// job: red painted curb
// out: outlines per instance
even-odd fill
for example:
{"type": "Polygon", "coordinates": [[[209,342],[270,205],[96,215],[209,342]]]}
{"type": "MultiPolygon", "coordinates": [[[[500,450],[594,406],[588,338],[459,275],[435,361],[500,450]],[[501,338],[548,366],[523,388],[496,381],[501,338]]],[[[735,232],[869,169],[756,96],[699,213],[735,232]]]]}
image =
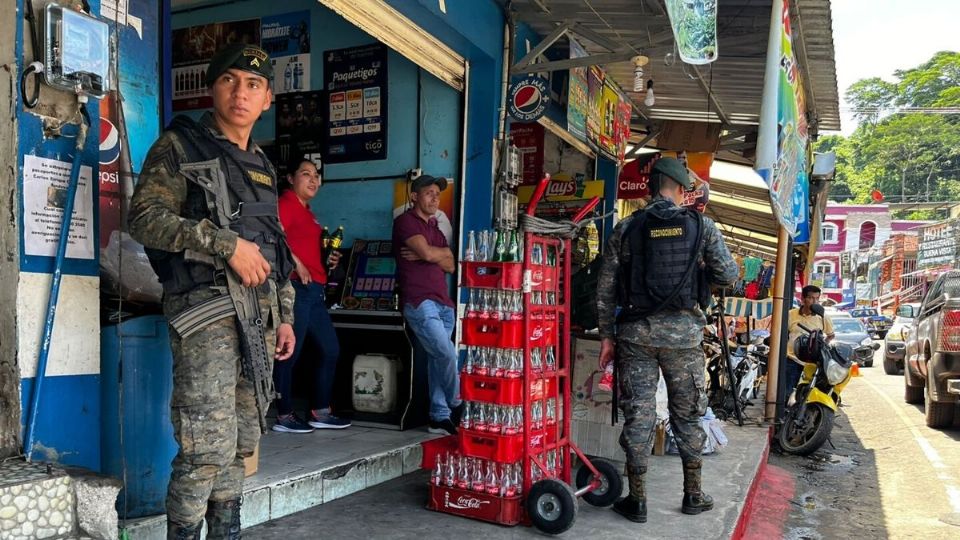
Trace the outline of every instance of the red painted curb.
{"type": "Polygon", "coordinates": [[[742,509],[738,517],[737,523],[731,536],[731,540],[742,540],[745,535],[747,527],[748,519],[755,505],[761,476],[766,471],[770,448],[770,444],[773,434],[773,427],[768,428],[768,435],[765,445],[760,464],[752,481],[749,489],[742,509]]]}

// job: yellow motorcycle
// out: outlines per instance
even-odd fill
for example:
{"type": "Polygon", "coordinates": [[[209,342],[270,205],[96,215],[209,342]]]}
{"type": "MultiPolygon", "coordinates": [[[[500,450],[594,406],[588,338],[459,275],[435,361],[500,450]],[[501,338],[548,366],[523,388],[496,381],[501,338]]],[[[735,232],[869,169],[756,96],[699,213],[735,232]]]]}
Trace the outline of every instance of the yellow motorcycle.
{"type": "Polygon", "coordinates": [[[783,451],[797,455],[808,455],[817,450],[829,438],[840,401],[840,394],[851,379],[852,348],[844,344],[828,345],[822,331],[809,329],[801,325],[806,334],[796,338],[794,350],[798,358],[805,363],[804,372],[797,386],[793,402],[786,407],[784,418],[777,435],[777,439],[783,451]]]}

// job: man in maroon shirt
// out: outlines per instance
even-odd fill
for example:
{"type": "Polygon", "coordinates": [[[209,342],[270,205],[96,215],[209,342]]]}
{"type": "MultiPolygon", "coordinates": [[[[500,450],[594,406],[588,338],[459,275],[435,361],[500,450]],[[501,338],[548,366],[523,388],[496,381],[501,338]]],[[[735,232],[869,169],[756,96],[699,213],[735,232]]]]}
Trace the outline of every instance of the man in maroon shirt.
{"type": "Polygon", "coordinates": [[[447,186],[447,179],[421,175],[412,182],[410,195],[412,207],[395,219],[393,227],[393,243],[397,260],[401,304],[404,317],[428,357],[428,380],[430,397],[429,432],[437,434],[456,434],[456,428],[451,416],[451,411],[459,411],[462,404],[459,398],[459,380],[457,370],[457,350],[450,338],[455,324],[455,307],[450,297],[445,274],[453,273],[455,266],[454,256],[438,226],[436,215],[439,205],[440,194],[447,186]]]}

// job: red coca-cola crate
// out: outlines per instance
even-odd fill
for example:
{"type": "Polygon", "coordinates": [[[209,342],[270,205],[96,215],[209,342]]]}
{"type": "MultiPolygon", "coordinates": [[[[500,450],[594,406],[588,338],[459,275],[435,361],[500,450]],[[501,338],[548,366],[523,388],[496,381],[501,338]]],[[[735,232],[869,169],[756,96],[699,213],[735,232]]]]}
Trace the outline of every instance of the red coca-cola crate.
{"type": "Polygon", "coordinates": [[[444,456],[448,454],[456,454],[459,450],[459,440],[454,434],[425,441],[421,443],[422,451],[421,469],[432,470],[435,465],[437,456],[444,456]]]}
{"type": "Polygon", "coordinates": [[[510,348],[519,348],[523,346],[523,321],[517,320],[509,321],[494,319],[469,319],[463,319],[463,327],[462,345],[475,346],[510,348]]]}
{"type": "Polygon", "coordinates": [[[522,263],[508,262],[475,262],[463,261],[462,266],[462,286],[470,288],[490,288],[510,290],[520,290],[522,286],[522,278],[523,274],[522,263]]]}
{"type": "Polygon", "coordinates": [[[529,334],[526,341],[529,343],[529,347],[542,347],[555,345],[557,341],[556,322],[546,319],[539,319],[530,321],[529,334]]]}
{"type": "MultiPolygon", "coordinates": [[[[507,435],[463,429],[459,429],[460,451],[466,456],[484,459],[502,463],[515,463],[523,458],[524,433],[520,433],[513,435],[507,435]]],[[[530,438],[531,452],[537,452],[543,449],[545,444],[550,441],[547,430],[539,430],[531,433],[530,438]]]]}
{"type": "Polygon", "coordinates": [[[428,509],[432,510],[499,524],[512,526],[520,523],[522,519],[522,511],[521,496],[505,498],[483,493],[452,487],[431,485],[428,509]]]}
{"type": "Polygon", "coordinates": [[[461,373],[461,398],[467,401],[476,401],[506,405],[520,405],[523,401],[523,380],[519,378],[504,378],[461,373]]]}
{"type": "Polygon", "coordinates": [[[557,268],[553,266],[541,265],[531,265],[530,269],[526,271],[524,282],[524,290],[534,291],[557,292],[557,268]]]}

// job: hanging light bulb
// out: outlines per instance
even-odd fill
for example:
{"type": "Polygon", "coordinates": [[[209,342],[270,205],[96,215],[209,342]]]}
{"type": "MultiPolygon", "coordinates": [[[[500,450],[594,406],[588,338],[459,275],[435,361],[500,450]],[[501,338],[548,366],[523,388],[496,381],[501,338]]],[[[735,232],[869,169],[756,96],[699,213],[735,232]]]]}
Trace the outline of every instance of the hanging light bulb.
{"type": "Polygon", "coordinates": [[[642,55],[633,57],[634,68],[633,91],[636,92],[642,92],[644,87],[643,82],[644,73],[643,66],[649,62],[649,58],[642,55]]]}
{"type": "Polygon", "coordinates": [[[655,97],[653,89],[654,83],[652,79],[649,79],[646,84],[646,94],[644,100],[644,104],[648,107],[654,106],[655,102],[655,97]]]}

